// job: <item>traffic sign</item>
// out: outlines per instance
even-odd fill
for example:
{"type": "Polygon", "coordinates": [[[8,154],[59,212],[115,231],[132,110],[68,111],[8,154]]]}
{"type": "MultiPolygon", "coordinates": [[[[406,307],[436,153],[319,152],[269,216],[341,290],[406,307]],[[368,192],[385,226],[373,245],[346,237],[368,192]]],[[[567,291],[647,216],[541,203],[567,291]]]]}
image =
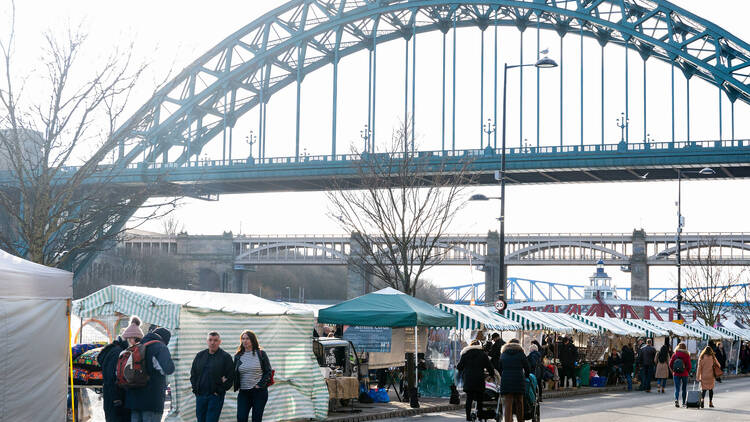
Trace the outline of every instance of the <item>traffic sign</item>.
{"type": "Polygon", "coordinates": [[[499,312],[503,312],[506,308],[507,307],[507,303],[502,299],[500,299],[496,301],[494,305],[495,309],[499,312]]]}

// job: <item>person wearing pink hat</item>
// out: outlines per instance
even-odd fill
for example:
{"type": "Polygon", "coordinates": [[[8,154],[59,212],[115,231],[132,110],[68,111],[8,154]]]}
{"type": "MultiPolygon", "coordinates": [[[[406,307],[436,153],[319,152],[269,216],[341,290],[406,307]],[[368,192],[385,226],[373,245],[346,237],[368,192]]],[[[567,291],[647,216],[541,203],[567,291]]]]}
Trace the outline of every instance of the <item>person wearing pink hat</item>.
{"type": "Polygon", "coordinates": [[[129,323],[128,327],[122,333],[121,337],[127,340],[129,346],[132,346],[138,343],[144,336],[143,332],[140,327],[141,321],[137,316],[132,316],[129,323]]]}

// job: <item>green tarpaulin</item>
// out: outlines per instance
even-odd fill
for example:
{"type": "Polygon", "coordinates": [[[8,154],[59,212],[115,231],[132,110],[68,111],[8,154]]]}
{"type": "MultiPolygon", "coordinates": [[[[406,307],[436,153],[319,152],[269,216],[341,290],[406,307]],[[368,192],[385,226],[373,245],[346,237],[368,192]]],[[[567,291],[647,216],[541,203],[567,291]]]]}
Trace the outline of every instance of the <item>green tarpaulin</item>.
{"type": "Polygon", "coordinates": [[[318,316],[318,322],[323,323],[362,326],[393,327],[409,327],[420,326],[443,327],[456,327],[456,316],[443,311],[425,302],[391,288],[386,288],[375,292],[371,293],[346,301],[334,306],[320,310],[318,316]]]}

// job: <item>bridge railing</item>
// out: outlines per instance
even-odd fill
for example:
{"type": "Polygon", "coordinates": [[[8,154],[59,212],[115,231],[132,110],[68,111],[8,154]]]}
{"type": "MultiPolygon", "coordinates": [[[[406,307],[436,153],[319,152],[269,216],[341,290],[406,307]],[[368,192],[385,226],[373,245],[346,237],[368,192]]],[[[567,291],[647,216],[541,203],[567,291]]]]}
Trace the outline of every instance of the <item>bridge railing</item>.
{"type": "MultiPolygon", "coordinates": [[[[678,150],[708,148],[730,148],[745,147],[750,148],[750,140],[710,140],[706,141],[693,141],[630,143],[607,144],[524,147],[511,147],[506,149],[507,155],[548,155],[574,153],[624,152],[660,150],[678,150]]],[[[163,169],[205,167],[224,167],[228,166],[298,164],[322,162],[352,162],[361,160],[360,154],[348,154],[326,155],[317,155],[285,156],[260,158],[250,157],[238,159],[209,159],[188,161],[183,163],[137,162],[129,164],[126,168],[133,169],[163,169]]],[[[432,157],[445,157],[449,158],[494,156],[501,154],[501,149],[488,147],[483,149],[472,149],[419,151],[407,153],[409,157],[419,158],[432,157]]],[[[404,158],[405,153],[370,153],[366,152],[361,155],[387,156],[394,159],[404,158]]],[[[78,167],[70,167],[71,172],[78,167]]]]}

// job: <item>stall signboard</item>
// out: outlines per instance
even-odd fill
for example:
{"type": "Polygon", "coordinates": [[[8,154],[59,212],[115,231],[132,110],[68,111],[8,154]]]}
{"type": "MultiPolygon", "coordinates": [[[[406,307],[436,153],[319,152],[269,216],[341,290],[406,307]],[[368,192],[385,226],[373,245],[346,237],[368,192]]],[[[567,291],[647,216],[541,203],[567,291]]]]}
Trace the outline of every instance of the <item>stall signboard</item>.
{"type": "Polygon", "coordinates": [[[358,352],[368,352],[389,353],[391,350],[392,328],[387,327],[350,326],[343,332],[343,339],[347,340],[352,342],[358,352]]]}

